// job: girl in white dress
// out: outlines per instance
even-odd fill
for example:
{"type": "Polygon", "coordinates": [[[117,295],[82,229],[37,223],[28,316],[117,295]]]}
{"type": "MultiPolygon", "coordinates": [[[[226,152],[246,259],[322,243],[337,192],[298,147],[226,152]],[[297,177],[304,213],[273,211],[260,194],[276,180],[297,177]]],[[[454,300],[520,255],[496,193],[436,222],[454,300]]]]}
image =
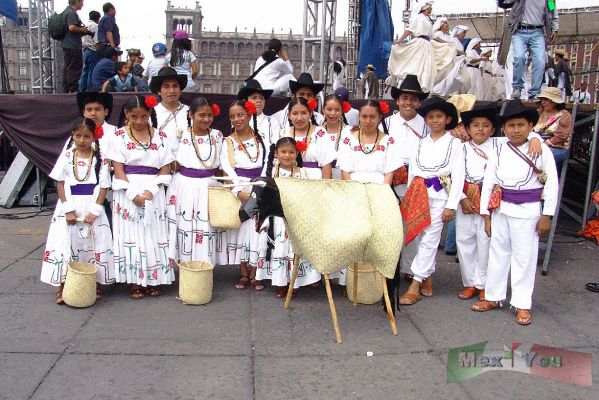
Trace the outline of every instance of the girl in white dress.
{"type": "Polygon", "coordinates": [[[187,261],[206,261],[214,265],[227,263],[225,232],[211,227],[208,218],[208,187],[218,185],[212,178],[220,166],[220,156],[223,143],[223,133],[210,127],[215,117],[219,115],[220,111],[217,105],[211,103],[203,97],[198,97],[191,103],[188,117],[190,126],[178,140],[178,146],[175,152],[178,171],[174,175],[167,191],[169,234],[169,258],[187,261]]]}
{"type": "Polygon", "coordinates": [[[279,137],[292,137],[298,142],[297,147],[301,154],[303,162],[303,166],[309,179],[330,179],[332,175],[332,164],[336,157],[334,147],[335,141],[335,137],[328,134],[324,128],[316,125],[313,112],[318,104],[314,98],[308,101],[300,97],[296,97],[291,100],[289,104],[289,115],[290,127],[283,129],[280,133],[279,137]]]}
{"type": "MultiPolygon", "coordinates": [[[[351,104],[334,94],[326,96],[323,105],[323,113],[325,117],[325,122],[322,126],[328,134],[334,137],[335,147],[335,152],[338,152],[342,131],[348,124],[345,113],[351,111],[351,104]]],[[[337,166],[335,161],[332,166],[332,179],[341,179],[341,171],[337,166]]]]}
{"type": "MultiPolygon", "coordinates": [[[[99,140],[103,135],[101,126],[97,128],[93,120],[86,118],[76,124],[72,131],[71,140],[75,147],[68,149],[61,154],[49,176],[55,180],[59,199],[52,218],[42,264],[41,281],[58,287],[55,298],[57,304],[63,304],[62,293],[68,264],[71,260],[81,262],[95,262],[97,269],[96,282],[104,285],[114,283],[114,263],[112,247],[112,237],[107,217],[103,207],[103,203],[110,185],[110,179],[108,161],[102,161],[99,140]],[[83,222],[77,222],[77,218],[84,218],[83,222]]],[[[97,288],[97,298],[101,297],[101,290],[97,288]]]]}
{"type": "Polygon", "coordinates": [[[119,122],[120,129],[115,132],[108,155],[114,168],[113,191],[113,227],[116,281],[130,284],[129,295],[131,299],[140,299],[147,295],[154,297],[160,295],[159,285],[170,284],[176,279],[168,258],[168,229],[164,186],[171,182],[170,164],[174,159],[173,150],[169,147],[173,140],[168,138],[167,134],[156,129],[156,115],[154,109],[158,100],[152,96],[147,97],[136,95],[129,98],[124,104],[119,122]]]}
{"type": "MultiPolygon", "coordinates": [[[[250,101],[237,100],[229,107],[229,116],[232,127],[232,134],[226,138],[221,155],[221,166],[226,175],[233,178],[234,183],[238,184],[237,177],[252,178],[260,177],[266,161],[268,142],[259,134],[256,116],[256,106],[250,101]],[[253,124],[253,130],[250,126],[251,120],[253,124]]],[[[228,231],[228,241],[227,248],[229,259],[228,264],[240,264],[241,278],[234,287],[239,290],[245,290],[249,283],[256,292],[264,289],[263,284],[256,279],[256,267],[259,267],[259,250],[260,234],[256,230],[256,216],[242,223],[239,230],[228,231]]],[[[242,203],[246,203],[251,193],[252,187],[239,184],[232,191],[242,203]]]]}
{"type": "MultiPolygon", "coordinates": [[[[294,255],[291,242],[288,235],[284,220],[279,217],[271,217],[263,224],[261,232],[261,249],[260,256],[264,261],[257,270],[257,279],[270,279],[273,286],[277,287],[275,297],[282,298],[286,295],[294,260],[294,255]]],[[[296,178],[307,178],[306,172],[302,167],[302,158],[296,147],[297,142],[293,138],[283,137],[271,146],[270,152],[265,175],[275,178],[291,177],[296,178]]],[[[294,285],[293,295],[297,295],[297,288],[317,283],[321,280],[321,276],[306,259],[301,258],[298,267],[298,275],[294,285]]]]}

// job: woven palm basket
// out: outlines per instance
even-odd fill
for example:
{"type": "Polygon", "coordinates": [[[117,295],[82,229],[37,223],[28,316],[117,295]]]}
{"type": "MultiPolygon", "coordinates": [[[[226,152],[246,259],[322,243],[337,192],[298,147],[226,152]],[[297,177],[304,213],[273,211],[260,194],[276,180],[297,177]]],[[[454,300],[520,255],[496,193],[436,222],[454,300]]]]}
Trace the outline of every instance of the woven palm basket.
{"type": "Polygon", "coordinates": [[[241,204],[239,200],[230,190],[219,187],[208,187],[208,215],[210,224],[212,227],[224,229],[239,229],[241,222],[239,216],[239,211],[241,204]]]}
{"type": "Polygon", "coordinates": [[[349,300],[353,302],[353,279],[355,266],[358,268],[357,303],[364,304],[374,304],[380,301],[383,295],[383,290],[382,275],[371,264],[363,263],[356,263],[348,267],[347,286],[347,292],[349,300]]]}
{"type": "Polygon", "coordinates": [[[401,216],[398,204],[390,186],[377,184],[364,184],[352,181],[326,180],[310,180],[286,178],[280,179],[275,179],[280,192],[281,202],[293,248],[310,262],[316,270],[322,274],[335,272],[355,262],[364,262],[372,264],[380,273],[389,278],[394,276],[403,239],[401,216]]]}
{"type": "Polygon", "coordinates": [[[192,261],[188,262],[179,262],[179,298],[183,303],[193,305],[200,305],[209,303],[212,299],[213,287],[213,273],[214,267],[211,263],[200,261],[192,261]]]}
{"type": "Polygon", "coordinates": [[[95,264],[93,263],[70,262],[67,268],[67,272],[62,296],[65,303],[70,306],[80,308],[84,308],[92,306],[96,300],[96,274],[97,270],[95,264]]]}

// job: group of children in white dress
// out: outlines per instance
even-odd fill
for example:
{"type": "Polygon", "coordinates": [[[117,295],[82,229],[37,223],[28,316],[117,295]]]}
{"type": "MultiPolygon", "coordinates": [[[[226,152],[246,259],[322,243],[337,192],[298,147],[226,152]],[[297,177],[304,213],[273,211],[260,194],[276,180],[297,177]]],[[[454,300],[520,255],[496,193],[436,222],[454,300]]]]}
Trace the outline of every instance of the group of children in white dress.
{"type": "MultiPolygon", "coordinates": [[[[118,130],[104,122],[112,108],[112,98],[106,93],[79,93],[78,103],[84,119],[73,127],[72,135],[50,176],[57,181],[59,200],[52,221],[41,275],[42,281],[58,287],[56,301],[60,304],[68,261],[95,262],[98,267],[98,297],[102,295],[100,286],[117,282],[128,283],[131,299],[160,295],[159,286],[175,281],[174,260],[206,261],[216,265],[240,265],[240,276],[236,289],[264,290],[264,280],[271,280],[276,297],[285,297],[295,255],[283,219],[274,216],[257,227],[257,217],[245,221],[237,231],[212,228],[208,216],[208,187],[220,185],[214,177],[221,174],[238,183],[240,178],[270,177],[312,179],[337,179],[391,185],[400,199],[406,235],[399,271],[414,276],[411,285],[398,302],[404,305],[414,304],[424,296],[431,296],[436,253],[444,223],[457,217],[459,258],[465,288],[459,297],[481,299],[472,309],[484,311],[500,307],[505,297],[510,267],[512,279],[512,305],[518,309],[517,323],[529,324],[539,235],[546,232],[557,203],[557,174],[551,152],[528,134],[538,117],[517,101],[510,102],[499,120],[494,108],[473,109],[460,115],[472,139],[464,144],[448,132],[458,124],[457,108],[438,97],[427,98],[416,76],[407,75],[400,87],[392,90],[400,112],[391,115],[388,103],[368,100],[359,107],[359,124],[348,126],[346,115],[352,106],[337,95],[328,95],[322,105],[323,115],[316,113],[316,95],[324,88],[305,73],[289,84],[293,96],[287,107],[271,117],[263,115],[264,105],[272,93],[251,79],[228,110],[232,131],[228,136],[210,126],[221,112],[218,106],[199,96],[187,108],[178,101],[187,78],[166,67],[152,81],[152,89],[159,97],[134,95],[123,106],[118,130]],[[109,187],[112,191],[111,217],[113,234],[104,205],[109,187]],[[507,137],[496,137],[501,125],[507,137]]],[[[302,257],[295,287],[320,284],[321,275],[302,257]]],[[[232,189],[243,205],[251,197],[251,186],[240,183],[232,189]]],[[[345,270],[332,276],[345,283],[345,270]]]]}

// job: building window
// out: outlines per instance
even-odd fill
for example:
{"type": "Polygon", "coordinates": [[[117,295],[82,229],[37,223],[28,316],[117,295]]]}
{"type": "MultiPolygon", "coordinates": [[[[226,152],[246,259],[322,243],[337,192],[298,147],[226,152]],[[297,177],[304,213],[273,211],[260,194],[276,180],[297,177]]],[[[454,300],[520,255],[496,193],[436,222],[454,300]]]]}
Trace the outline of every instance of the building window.
{"type": "Polygon", "coordinates": [[[206,54],[208,53],[208,43],[206,42],[202,42],[201,45],[201,53],[205,55],[206,54]]]}
{"type": "Polygon", "coordinates": [[[219,54],[220,56],[224,56],[226,53],[227,47],[226,43],[220,43],[219,48],[219,54]]]}
{"type": "Polygon", "coordinates": [[[204,93],[211,93],[212,89],[212,85],[210,84],[205,84],[204,87],[204,93]]]}
{"type": "Polygon", "coordinates": [[[19,17],[17,21],[17,26],[22,27],[27,27],[28,25],[28,18],[19,17]]]}
{"type": "Polygon", "coordinates": [[[23,82],[20,82],[19,87],[20,92],[28,92],[29,88],[28,90],[28,84],[23,82]]]}
{"type": "Polygon", "coordinates": [[[27,52],[24,50],[19,50],[18,55],[18,59],[21,60],[26,60],[27,58],[27,52]]]}
{"type": "Polygon", "coordinates": [[[235,47],[233,43],[229,42],[227,45],[227,55],[232,56],[234,53],[234,49],[235,47]]]}
{"type": "Polygon", "coordinates": [[[27,67],[23,65],[20,65],[19,68],[19,75],[22,76],[26,76],[27,74],[27,67]]]}
{"type": "Polygon", "coordinates": [[[587,83],[588,85],[589,81],[589,74],[585,74],[583,75],[582,76],[582,82],[587,83]]]}
{"type": "Polygon", "coordinates": [[[230,85],[226,84],[223,84],[221,89],[221,93],[224,94],[232,94],[230,85]]]}
{"type": "Polygon", "coordinates": [[[244,45],[243,43],[239,43],[238,45],[238,49],[237,54],[239,55],[243,55],[244,51],[244,45]]]}
{"type": "Polygon", "coordinates": [[[212,42],[211,41],[209,48],[210,50],[209,51],[211,55],[217,54],[216,53],[216,43],[212,42]]]}

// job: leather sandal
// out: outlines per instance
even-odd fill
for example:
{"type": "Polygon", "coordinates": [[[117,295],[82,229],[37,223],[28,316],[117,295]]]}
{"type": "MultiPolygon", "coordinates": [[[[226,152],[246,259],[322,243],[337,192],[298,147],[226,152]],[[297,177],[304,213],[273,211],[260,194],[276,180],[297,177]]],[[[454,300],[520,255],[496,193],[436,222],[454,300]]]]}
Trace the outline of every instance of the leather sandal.
{"type": "Polygon", "coordinates": [[[516,322],[520,325],[525,326],[530,325],[532,321],[532,317],[529,311],[529,310],[520,309],[516,309],[516,322]]]}
{"type": "Polygon", "coordinates": [[[145,295],[152,297],[159,297],[161,294],[160,290],[155,287],[147,287],[145,290],[145,295]]]}
{"type": "Polygon", "coordinates": [[[130,285],[129,290],[129,297],[136,300],[143,299],[145,296],[144,291],[143,291],[141,286],[137,285],[130,285]]]}
{"type": "Polygon", "coordinates": [[[433,295],[432,282],[432,276],[430,276],[423,281],[422,282],[420,290],[420,294],[426,297],[432,297],[433,295]]]}
{"type": "Polygon", "coordinates": [[[482,312],[501,308],[501,304],[500,302],[496,302],[484,300],[473,305],[471,308],[473,311],[482,312]]]}
{"type": "Polygon", "coordinates": [[[263,291],[265,288],[262,282],[258,280],[254,279],[253,278],[250,282],[250,284],[253,290],[257,292],[258,291],[263,291]]]}
{"type": "Polygon", "coordinates": [[[479,299],[480,301],[484,300],[485,291],[484,289],[482,290],[479,289],[479,299]]]}
{"type": "Polygon", "coordinates": [[[286,298],[287,293],[288,289],[287,287],[278,287],[275,291],[275,297],[278,298],[286,298]]]}
{"type": "Polygon", "coordinates": [[[421,297],[419,293],[413,293],[407,292],[403,294],[399,300],[399,304],[402,305],[412,305],[421,300],[421,297]]]}
{"type": "Polygon", "coordinates": [[[476,296],[479,292],[478,288],[472,287],[466,287],[465,289],[461,291],[458,295],[459,298],[465,300],[470,299],[476,296]]]}
{"type": "Polygon", "coordinates": [[[101,299],[102,295],[103,294],[101,289],[99,288],[101,287],[97,287],[96,292],[96,300],[97,300],[101,299]]]}
{"type": "Polygon", "coordinates": [[[60,305],[65,303],[64,302],[63,297],[62,298],[63,292],[64,284],[61,284],[58,288],[55,294],[55,300],[56,304],[60,305]]]}
{"type": "Polygon", "coordinates": [[[237,283],[236,282],[235,289],[239,290],[243,290],[247,289],[249,282],[249,276],[244,275],[243,274],[237,283]]]}

